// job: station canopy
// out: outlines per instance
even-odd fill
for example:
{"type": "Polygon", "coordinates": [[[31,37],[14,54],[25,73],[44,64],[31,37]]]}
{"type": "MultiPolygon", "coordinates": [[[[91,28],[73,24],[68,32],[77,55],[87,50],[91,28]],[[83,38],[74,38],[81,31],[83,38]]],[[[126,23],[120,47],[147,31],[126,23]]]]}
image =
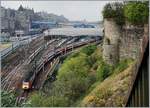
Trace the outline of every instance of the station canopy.
{"type": "Polygon", "coordinates": [[[103,32],[102,28],[75,28],[71,27],[73,28],[59,28],[51,29],[44,31],[45,36],[55,36],[53,35],[58,36],[103,36],[103,32]]]}

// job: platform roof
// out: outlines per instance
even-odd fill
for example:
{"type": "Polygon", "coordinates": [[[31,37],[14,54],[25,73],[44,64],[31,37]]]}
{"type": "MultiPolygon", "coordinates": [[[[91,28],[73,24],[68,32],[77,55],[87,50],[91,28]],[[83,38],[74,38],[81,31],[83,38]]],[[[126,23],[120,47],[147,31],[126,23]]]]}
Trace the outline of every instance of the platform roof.
{"type": "Polygon", "coordinates": [[[60,35],[59,36],[63,35],[61,36],[102,36],[103,35],[103,31],[102,33],[103,29],[101,28],[75,28],[71,27],[73,28],[58,28],[46,30],[44,33],[46,36],[56,35],[56,36],[60,35]]]}

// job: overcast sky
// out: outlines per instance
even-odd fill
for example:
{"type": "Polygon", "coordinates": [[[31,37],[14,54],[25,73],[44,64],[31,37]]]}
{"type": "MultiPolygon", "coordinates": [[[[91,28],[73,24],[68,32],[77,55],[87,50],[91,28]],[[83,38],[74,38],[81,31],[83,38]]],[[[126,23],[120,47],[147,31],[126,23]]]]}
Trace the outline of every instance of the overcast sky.
{"type": "Polygon", "coordinates": [[[23,1],[19,0],[21,1],[1,1],[1,5],[7,8],[18,9],[18,8],[22,3],[23,7],[33,8],[35,12],[44,11],[45,11],[49,13],[53,13],[59,15],[63,15],[70,20],[82,20],[86,19],[88,21],[97,21],[102,20],[102,16],[101,12],[103,8],[103,6],[109,1],[23,1]]]}

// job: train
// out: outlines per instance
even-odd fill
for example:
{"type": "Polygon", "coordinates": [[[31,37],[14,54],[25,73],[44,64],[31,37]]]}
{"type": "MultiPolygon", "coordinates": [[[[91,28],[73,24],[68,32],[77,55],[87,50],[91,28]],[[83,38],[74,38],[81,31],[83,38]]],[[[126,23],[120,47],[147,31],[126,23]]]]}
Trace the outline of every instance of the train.
{"type": "Polygon", "coordinates": [[[90,43],[95,43],[95,42],[99,43],[100,42],[95,39],[90,39],[92,40],[86,40],[88,41],[74,43],[66,46],[67,47],[61,48],[59,47],[54,51],[50,53],[41,61],[39,63],[36,69],[36,71],[34,71],[30,78],[26,80],[25,79],[22,83],[22,89],[24,90],[28,90],[33,88],[33,82],[35,78],[38,73],[43,67],[43,63],[44,65],[50,61],[53,61],[51,60],[55,59],[63,54],[65,54],[65,53],[70,51],[71,50],[75,48],[77,48],[90,43]]]}

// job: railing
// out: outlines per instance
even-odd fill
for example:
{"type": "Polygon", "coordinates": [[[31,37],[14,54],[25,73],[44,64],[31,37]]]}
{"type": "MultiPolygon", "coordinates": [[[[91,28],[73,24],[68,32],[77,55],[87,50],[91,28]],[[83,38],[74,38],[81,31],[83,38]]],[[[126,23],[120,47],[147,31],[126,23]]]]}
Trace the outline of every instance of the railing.
{"type": "Polygon", "coordinates": [[[130,93],[130,95],[128,99],[128,101],[126,105],[126,106],[131,107],[149,107],[149,72],[148,67],[149,63],[148,59],[149,61],[149,44],[148,44],[143,57],[140,67],[139,67],[137,75],[133,85],[132,89],[130,93]]]}

